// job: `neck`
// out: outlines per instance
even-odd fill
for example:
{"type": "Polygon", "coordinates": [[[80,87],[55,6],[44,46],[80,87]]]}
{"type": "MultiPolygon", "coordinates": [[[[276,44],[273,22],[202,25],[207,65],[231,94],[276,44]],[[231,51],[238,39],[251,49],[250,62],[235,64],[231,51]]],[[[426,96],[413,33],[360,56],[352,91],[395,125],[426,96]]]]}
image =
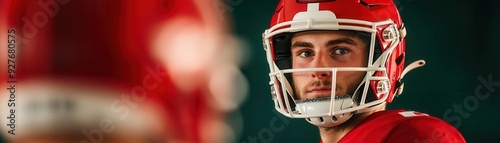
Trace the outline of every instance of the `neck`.
{"type": "Polygon", "coordinates": [[[385,105],[384,105],[379,108],[371,111],[357,114],[355,114],[347,121],[337,126],[331,127],[319,127],[322,142],[325,143],[336,143],[339,141],[350,131],[364,119],[370,115],[376,112],[380,111],[385,110],[385,105]]]}

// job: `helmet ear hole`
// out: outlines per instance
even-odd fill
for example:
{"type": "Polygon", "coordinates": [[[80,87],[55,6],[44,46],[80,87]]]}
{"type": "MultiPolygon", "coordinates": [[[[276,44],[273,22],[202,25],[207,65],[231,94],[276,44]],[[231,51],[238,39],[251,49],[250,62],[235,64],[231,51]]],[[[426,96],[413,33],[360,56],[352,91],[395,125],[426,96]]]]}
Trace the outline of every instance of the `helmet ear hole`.
{"type": "MultiPolygon", "coordinates": [[[[332,116],[332,120],[333,122],[337,122],[338,120],[339,119],[335,116],[332,116]]],[[[340,115],[343,116],[345,114],[340,115]]]]}
{"type": "Polygon", "coordinates": [[[318,117],[321,122],[324,123],[324,121],[323,117],[318,117]]]}
{"type": "Polygon", "coordinates": [[[310,122],[311,122],[311,119],[310,118],[306,118],[307,121],[310,122]]]}

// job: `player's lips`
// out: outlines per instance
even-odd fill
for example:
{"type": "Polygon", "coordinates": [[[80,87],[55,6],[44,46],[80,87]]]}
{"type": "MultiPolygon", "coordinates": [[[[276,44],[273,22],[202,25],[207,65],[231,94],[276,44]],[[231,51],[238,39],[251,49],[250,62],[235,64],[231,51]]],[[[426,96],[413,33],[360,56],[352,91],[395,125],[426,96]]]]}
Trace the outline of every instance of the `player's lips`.
{"type": "Polygon", "coordinates": [[[309,88],[311,89],[307,90],[307,93],[318,94],[330,94],[331,92],[331,87],[327,86],[322,86],[321,87],[317,87],[309,88]]]}

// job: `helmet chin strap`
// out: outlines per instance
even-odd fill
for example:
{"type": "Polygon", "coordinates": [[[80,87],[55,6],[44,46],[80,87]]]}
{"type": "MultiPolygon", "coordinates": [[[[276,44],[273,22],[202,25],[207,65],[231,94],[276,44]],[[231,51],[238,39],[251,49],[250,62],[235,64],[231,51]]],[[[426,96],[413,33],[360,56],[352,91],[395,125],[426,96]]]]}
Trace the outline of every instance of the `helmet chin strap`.
{"type": "Polygon", "coordinates": [[[395,96],[398,96],[402,94],[404,86],[403,77],[410,71],[417,68],[424,66],[426,64],[425,60],[419,60],[415,61],[410,64],[404,69],[400,78],[398,81],[399,86],[396,89],[395,96]]]}

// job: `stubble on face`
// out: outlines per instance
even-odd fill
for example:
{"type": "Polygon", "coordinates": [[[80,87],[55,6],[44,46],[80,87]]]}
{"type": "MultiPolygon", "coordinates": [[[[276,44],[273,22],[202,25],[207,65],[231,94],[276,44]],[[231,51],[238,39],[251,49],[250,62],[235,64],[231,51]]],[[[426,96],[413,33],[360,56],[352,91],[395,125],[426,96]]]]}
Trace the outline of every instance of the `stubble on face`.
{"type": "MultiPolygon", "coordinates": [[[[366,72],[349,72],[349,74],[346,73],[347,77],[339,79],[336,79],[337,81],[334,89],[331,89],[331,92],[335,91],[335,96],[349,96],[353,95],[355,91],[358,87],[364,77],[366,72]]],[[[294,84],[294,88],[296,96],[299,100],[311,99],[322,98],[326,98],[331,97],[331,93],[327,94],[312,94],[310,91],[315,88],[322,87],[332,87],[332,80],[331,78],[329,79],[314,79],[309,81],[303,88],[295,86],[298,84],[294,84]]],[[[300,76],[295,76],[296,78],[300,78],[300,76]]]]}

